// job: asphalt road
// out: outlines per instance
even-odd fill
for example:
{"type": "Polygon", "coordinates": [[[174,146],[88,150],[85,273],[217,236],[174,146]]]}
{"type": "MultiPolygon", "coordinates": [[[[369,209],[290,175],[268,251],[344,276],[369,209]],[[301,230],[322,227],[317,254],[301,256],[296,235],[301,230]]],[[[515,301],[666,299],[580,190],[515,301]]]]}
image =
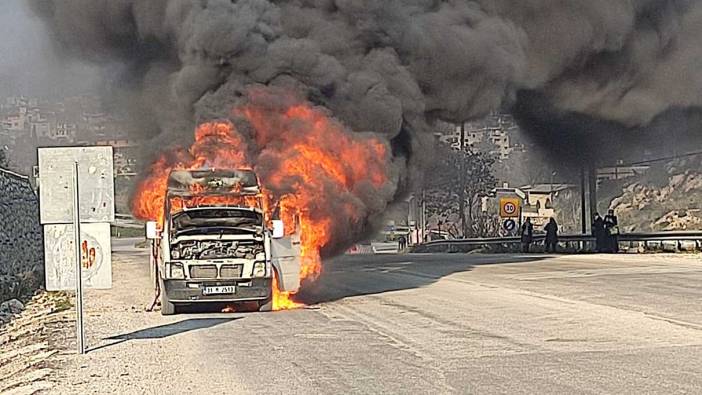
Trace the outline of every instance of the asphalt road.
{"type": "Polygon", "coordinates": [[[87,293],[89,353],[85,356],[65,355],[58,389],[70,393],[343,393],[701,393],[702,389],[702,265],[698,257],[646,255],[591,256],[448,255],[345,256],[326,263],[324,275],[302,295],[316,308],[276,313],[203,313],[166,317],[142,311],[150,296],[146,255],[126,248],[114,254],[114,289],[107,291],[91,291],[87,293]]]}

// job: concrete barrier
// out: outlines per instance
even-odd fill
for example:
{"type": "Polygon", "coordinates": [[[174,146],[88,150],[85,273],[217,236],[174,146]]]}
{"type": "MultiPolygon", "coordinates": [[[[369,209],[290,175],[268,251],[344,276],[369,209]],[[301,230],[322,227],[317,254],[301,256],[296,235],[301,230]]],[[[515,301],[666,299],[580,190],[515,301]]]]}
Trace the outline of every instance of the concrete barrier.
{"type": "Polygon", "coordinates": [[[399,253],[399,244],[396,242],[373,242],[371,244],[372,252],[375,254],[395,254],[399,253]]]}
{"type": "Polygon", "coordinates": [[[371,245],[357,244],[349,248],[346,252],[346,254],[351,255],[356,255],[371,254],[373,253],[371,245]]]}
{"type": "Polygon", "coordinates": [[[678,242],[673,240],[669,240],[671,241],[663,241],[662,244],[662,250],[665,252],[677,252],[678,250],[678,242]]]}
{"type": "Polygon", "coordinates": [[[681,240],[679,243],[679,248],[681,251],[690,252],[694,252],[698,250],[699,248],[698,243],[697,241],[681,240]]]}

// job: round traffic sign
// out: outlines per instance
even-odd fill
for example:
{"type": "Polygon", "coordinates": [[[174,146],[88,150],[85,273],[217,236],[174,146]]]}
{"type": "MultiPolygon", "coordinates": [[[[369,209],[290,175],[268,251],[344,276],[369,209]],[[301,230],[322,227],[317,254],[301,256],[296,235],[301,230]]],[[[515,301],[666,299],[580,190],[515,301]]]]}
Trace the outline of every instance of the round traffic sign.
{"type": "Polygon", "coordinates": [[[512,219],[508,219],[504,221],[503,226],[505,230],[509,231],[513,231],[516,227],[516,222],[512,219]]]}
{"type": "Polygon", "coordinates": [[[504,204],[504,212],[508,214],[515,214],[517,210],[517,208],[515,204],[511,202],[508,202],[504,204]]]}

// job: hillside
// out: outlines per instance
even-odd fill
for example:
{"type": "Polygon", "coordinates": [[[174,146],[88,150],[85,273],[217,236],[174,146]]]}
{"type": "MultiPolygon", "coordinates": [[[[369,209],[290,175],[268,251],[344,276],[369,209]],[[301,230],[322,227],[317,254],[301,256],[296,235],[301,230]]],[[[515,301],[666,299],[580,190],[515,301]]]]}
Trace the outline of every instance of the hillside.
{"type": "Polygon", "coordinates": [[[689,159],[655,165],[646,173],[640,176],[624,180],[603,182],[600,187],[600,208],[613,208],[618,216],[624,231],[700,230],[702,230],[702,161],[698,159],[689,159]]]}

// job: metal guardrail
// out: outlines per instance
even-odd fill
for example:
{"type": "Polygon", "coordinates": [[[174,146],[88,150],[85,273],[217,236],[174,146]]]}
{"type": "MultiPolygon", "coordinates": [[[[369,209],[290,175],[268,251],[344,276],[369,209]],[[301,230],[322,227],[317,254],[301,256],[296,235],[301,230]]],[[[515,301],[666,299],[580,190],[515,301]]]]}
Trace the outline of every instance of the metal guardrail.
{"type": "Polygon", "coordinates": [[[115,217],[118,218],[133,220],[134,220],[134,218],[131,214],[127,214],[115,213],[115,217]]]}
{"type": "Polygon", "coordinates": [[[128,214],[124,214],[116,213],[115,216],[115,220],[113,224],[115,226],[124,228],[143,229],[144,225],[143,221],[136,220],[132,215],[128,214]]]}
{"type": "MultiPolygon", "coordinates": [[[[634,233],[627,233],[619,235],[619,243],[634,242],[660,242],[671,241],[682,242],[686,241],[695,242],[698,247],[702,240],[702,231],[672,231],[668,232],[634,233]]],[[[424,243],[417,246],[422,248],[464,246],[476,246],[516,244],[521,242],[520,237],[497,237],[493,238],[475,238],[467,239],[437,240],[424,243]]],[[[585,234],[569,234],[565,235],[559,235],[559,242],[564,243],[572,243],[577,242],[594,243],[596,238],[591,235],[585,234]]],[[[545,234],[536,234],[533,239],[533,243],[543,242],[545,238],[545,234]]]]}

